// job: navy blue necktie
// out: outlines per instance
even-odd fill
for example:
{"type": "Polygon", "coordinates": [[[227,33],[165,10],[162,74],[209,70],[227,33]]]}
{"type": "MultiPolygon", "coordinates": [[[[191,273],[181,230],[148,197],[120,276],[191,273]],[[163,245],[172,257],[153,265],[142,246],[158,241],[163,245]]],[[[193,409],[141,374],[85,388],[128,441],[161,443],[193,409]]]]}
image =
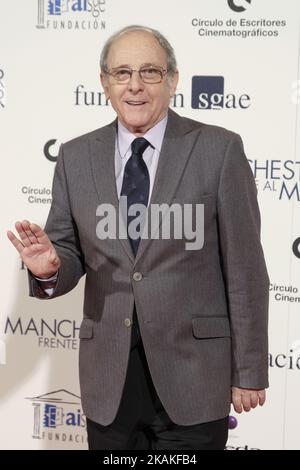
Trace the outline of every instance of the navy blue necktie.
{"type": "MultiPolygon", "coordinates": [[[[132,154],[125,166],[123,181],[121,192],[121,196],[127,196],[127,211],[132,204],[143,204],[147,207],[149,195],[150,180],[148,170],[143,158],[143,153],[150,144],[145,138],[135,138],[131,145],[132,154]]],[[[141,341],[141,337],[136,310],[136,307],[134,303],[133,320],[131,339],[131,349],[135,348],[141,341]]],[[[129,240],[135,257],[137,252],[140,240],[140,238],[136,239],[131,239],[128,233],[129,240]]],[[[127,212],[127,229],[134,216],[129,216],[127,212]]]]}
{"type": "MultiPolygon", "coordinates": [[[[145,138],[137,138],[131,143],[132,154],[125,166],[123,181],[121,192],[121,196],[127,196],[127,209],[134,204],[142,204],[147,207],[149,195],[150,180],[147,166],[143,159],[143,153],[150,144],[145,138]]],[[[129,239],[134,255],[136,255],[140,240],[140,238],[136,239],[132,239],[128,234],[129,239]]],[[[127,229],[130,222],[137,216],[129,216],[127,213],[127,229]]]]}

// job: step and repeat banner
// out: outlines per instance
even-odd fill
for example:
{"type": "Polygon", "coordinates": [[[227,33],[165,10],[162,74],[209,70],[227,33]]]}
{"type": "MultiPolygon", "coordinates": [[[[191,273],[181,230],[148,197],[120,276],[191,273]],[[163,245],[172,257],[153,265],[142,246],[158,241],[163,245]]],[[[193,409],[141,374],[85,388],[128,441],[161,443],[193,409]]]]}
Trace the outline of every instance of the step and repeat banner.
{"type": "Polygon", "coordinates": [[[174,46],[180,71],[180,83],[170,106],[180,114],[201,121],[223,126],[241,134],[257,185],[262,222],[262,239],[271,282],[270,291],[269,351],[270,385],[265,406],[240,415],[231,412],[228,450],[275,449],[300,449],[299,421],[300,407],[300,124],[298,116],[300,97],[299,62],[300,0],[191,0],[184,2],[153,0],[0,0],[0,152],[2,165],[0,191],[1,208],[0,319],[0,449],[87,449],[86,422],[81,408],[78,375],[78,335],[82,314],[83,282],[67,296],[49,302],[29,298],[26,271],[17,253],[6,238],[6,231],[13,228],[16,220],[25,218],[44,225],[51,203],[51,185],[59,144],[110,122],[116,114],[106,100],[99,79],[99,55],[105,40],[116,30],[130,24],[142,24],[160,30],[174,46]]]}

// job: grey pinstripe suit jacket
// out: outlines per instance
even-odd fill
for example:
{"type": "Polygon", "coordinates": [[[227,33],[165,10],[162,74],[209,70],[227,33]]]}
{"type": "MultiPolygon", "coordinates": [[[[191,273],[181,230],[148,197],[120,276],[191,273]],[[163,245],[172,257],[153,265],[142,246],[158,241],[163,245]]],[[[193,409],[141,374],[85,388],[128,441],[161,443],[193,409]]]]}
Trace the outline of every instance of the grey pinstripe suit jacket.
{"type": "MultiPolygon", "coordinates": [[[[268,386],[267,371],[267,322],[269,281],[260,240],[260,218],[254,180],[239,136],[223,128],[207,125],[181,117],[169,109],[169,116],[150,203],[203,203],[205,214],[205,240],[203,248],[197,251],[185,250],[185,240],[145,239],[141,241],[137,255],[134,260],[128,240],[120,239],[99,240],[96,236],[96,207],[101,203],[110,203],[118,207],[114,167],[116,122],[62,145],[56,167],[53,185],[53,201],[46,226],[46,231],[57,249],[62,263],[53,297],[62,295],[74,288],[82,275],[86,274],[83,319],[80,330],[80,379],[83,409],[89,418],[104,425],[110,424],[116,415],[122,394],[129,354],[131,329],[125,319],[131,318],[135,301],[145,350],[152,378],[160,398],[171,419],[177,424],[190,425],[222,418],[230,412],[231,386],[251,388],[264,388],[268,386]],[[142,273],[142,277],[135,280],[134,272],[142,273]]],[[[38,297],[45,297],[35,280],[30,276],[30,294],[38,297]]]]}

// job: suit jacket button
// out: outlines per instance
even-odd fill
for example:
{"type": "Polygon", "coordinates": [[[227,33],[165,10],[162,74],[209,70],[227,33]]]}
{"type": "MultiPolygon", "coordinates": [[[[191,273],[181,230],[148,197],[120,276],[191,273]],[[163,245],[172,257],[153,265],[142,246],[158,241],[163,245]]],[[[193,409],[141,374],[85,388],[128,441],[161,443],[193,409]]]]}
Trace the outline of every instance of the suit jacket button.
{"type": "Polygon", "coordinates": [[[126,327],[130,327],[132,324],[132,320],[130,318],[126,318],[124,321],[124,323],[126,327]]]}
{"type": "Polygon", "coordinates": [[[142,273],[138,272],[136,272],[133,274],[133,278],[135,281],[139,281],[141,280],[143,276],[142,277],[142,273]]]}

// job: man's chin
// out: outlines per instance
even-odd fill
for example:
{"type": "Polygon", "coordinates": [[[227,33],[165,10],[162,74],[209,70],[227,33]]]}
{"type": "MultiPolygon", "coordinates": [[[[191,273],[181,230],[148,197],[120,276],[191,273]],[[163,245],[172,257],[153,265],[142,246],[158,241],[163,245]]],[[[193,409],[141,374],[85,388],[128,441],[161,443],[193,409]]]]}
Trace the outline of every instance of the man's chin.
{"type": "Polygon", "coordinates": [[[151,123],[147,123],[147,121],[146,120],[136,119],[129,119],[122,122],[125,127],[131,132],[136,134],[137,133],[139,134],[144,133],[149,129],[152,127],[151,123]]]}

